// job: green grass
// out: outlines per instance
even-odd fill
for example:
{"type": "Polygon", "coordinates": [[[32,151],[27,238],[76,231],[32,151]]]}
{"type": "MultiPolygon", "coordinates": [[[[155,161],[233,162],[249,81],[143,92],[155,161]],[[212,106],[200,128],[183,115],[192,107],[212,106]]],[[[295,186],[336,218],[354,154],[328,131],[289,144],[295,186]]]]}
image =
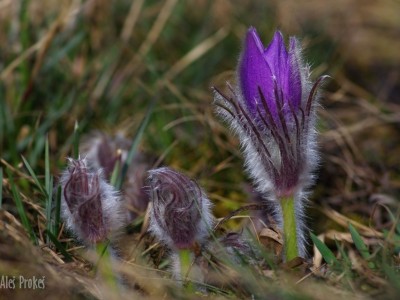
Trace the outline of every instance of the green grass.
{"type": "Polygon", "coordinates": [[[156,99],[153,99],[150,103],[148,107],[145,115],[136,133],[134,138],[133,138],[131,146],[128,152],[127,158],[121,169],[121,174],[116,180],[115,187],[119,190],[121,189],[127,173],[131,163],[137,151],[139,144],[142,139],[144,132],[149,122],[154,109],[154,107],[156,103],[156,99]]]}
{"type": "Polygon", "coordinates": [[[0,208],[2,207],[3,195],[3,169],[4,168],[0,167],[0,208]]]}
{"type": "Polygon", "coordinates": [[[15,202],[15,206],[18,212],[18,214],[24,227],[26,231],[29,235],[33,243],[38,244],[37,236],[36,235],[32,227],[23,203],[23,201],[19,193],[18,188],[14,181],[12,174],[7,170],[8,179],[10,183],[11,188],[13,197],[13,199],[15,202]]]}
{"type": "Polygon", "coordinates": [[[338,261],[336,257],[332,251],[316,236],[312,233],[310,233],[311,238],[314,244],[318,250],[321,254],[325,261],[330,265],[338,264],[338,261]]]}
{"type": "MultiPolygon", "coordinates": [[[[122,134],[132,141],[128,156],[145,153],[197,179],[214,203],[213,212],[219,219],[252,200],[251,183],[245,174],[237,140],[214,114],[211,86],[224,87],[225,81],[236,82],[235,70],[247,26],[255,26],[264,41],[268,41],[277,27],[287,36],[296,35],[303,40],[306,60],[312,65],[314,79],[326,73],[334,79],[325,84],[318,125],[318,140],[322,158],[308,213],[311,232],[310,260],[294,267],[278,260],[281,245],[269,236],[252,236],[257,254],[265,260],[253,264],[245,259],[239,263],[203,254],[214,276],[205,285],[209,292],[204,298],[228,298],[232,299],[273,297],[310,299],[374,297],[392,298],[399,293],[400,237],[399,213],[400,151],[398,90],[399,63],[398,41],[393,38],[399,25],[392,11],[397,11],[394,3],[360,5],[360,0],[350,0],[351,5],[343,7],[333,3],[328,7],[317,2],[275,1],[143,1],[85,1],[21,0],[18,6],[7,0],[0,3],[0,156],[0,274],[46,276],[48,285],[43,291],[18,291],[21,298],[41,292],[38,296],[100,298],[99,291],[107,298],[113,298],[105,283],[93,276],[93,262],[81,245],[64,227],[61,217],[61,190],[58,186],[59,176],[66,166],[66,157],[78,158],[80,142],[92,131],[99,130],[111,135],[122,134]],[[139,8],[136,20],[132,20],[131,3],[139,8]],[[338,27],[335,15],[342,16],[338,27]]],[[[141,297],[174,299],[199,297],[198,292],[178,288],[167,271],[170,262],[164,249],[143,233],[147,222],[144,214],[133,221],[129,233],[123,233],[121,252],[125,262],[116,269],[128,279],[127,298],[141,297]]],[[[249,213],[223,224],[221,231],[250,231],[249,213]]],[[[116,171],[112,183],[121,188],[130,162],[120,166],[122,173],[116,171]]]]}

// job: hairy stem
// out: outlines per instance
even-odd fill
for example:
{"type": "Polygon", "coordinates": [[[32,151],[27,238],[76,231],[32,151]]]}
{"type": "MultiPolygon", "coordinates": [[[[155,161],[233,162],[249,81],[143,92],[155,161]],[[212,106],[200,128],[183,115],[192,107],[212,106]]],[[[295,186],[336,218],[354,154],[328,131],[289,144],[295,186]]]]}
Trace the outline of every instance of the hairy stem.
{"type": "Polygon", "coordinates": [[[286,261],[290,261],[299,255],[298,249],[297,234],[297,228],[295,210],[295,202],[294,197],[285,197],[280,199],[281,207],[282,207],[283,219],[284,242],[285,258],[286,261]]]}

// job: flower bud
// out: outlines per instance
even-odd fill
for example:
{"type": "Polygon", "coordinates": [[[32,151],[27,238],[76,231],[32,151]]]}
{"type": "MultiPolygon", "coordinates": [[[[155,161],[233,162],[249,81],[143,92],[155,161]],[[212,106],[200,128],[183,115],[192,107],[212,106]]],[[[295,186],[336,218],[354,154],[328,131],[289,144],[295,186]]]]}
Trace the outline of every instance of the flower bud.
{"type": "Polygon", "coordinates": [[[184,175],[169,168],[165,167],[149,171],[150,198],[152,202],[152,207],[150,213],[150,230],[158,239],[166,244],[173,249],[187,249],[193,247],[196,243],[203,244],[207,238],[212,227],[213,219],[211,212],[211,204],[203,190],[199,187],[197,183],[184,175]]]}
{"type": "MultiPolygon", "coordinates": [[[[131,141],[124,137],[123,133],[118,133],[114,136],[109,135],[101,132],[95,132],[83,138],[80,149],[87,160],[90,168],[95,169],[103,169],[106,180],[110,180],[118,161],[120,173],[117,175],[122,176],[122,166],[127,162],[128,154],[131,145],[131,141]]],[[[150,169],[155,159],[149,155],[139,152],[137,152],[131,161],[122,186],[122,199],[126,208],[126,217],[128,223],[134,220],[137,216],[145,213],[149,202],[149,198],[144,188],[147,171],[150,169]]]]}
{"type": "Polygon", "coordinates": [[[88,169],[86,160],[82,159],[74,160],[69,158],[69,164],[66,171],[63,174],[60,180],[62,188],[62,214],[68,228],[81,240],[89,244],[101,242],[109,238],[112,233],[124,225],[121,216],[121,203],[117,192],[106,182],[102,176],[101,171],[93,172],[88,169]]]}
{"type": "Polygon", "coordinates": [[[120,133],[114,136],[98,131],[92,133],[83,137],[80,147],[81,153],[85,157],[90,168],[92,168],[96,170],[101,168],[103,170],[104,176],[107,180],[110,180],[117,162],[119,161],[121,165],[126,161],[130,145],[130,141],[128,140],[120,133]]]}

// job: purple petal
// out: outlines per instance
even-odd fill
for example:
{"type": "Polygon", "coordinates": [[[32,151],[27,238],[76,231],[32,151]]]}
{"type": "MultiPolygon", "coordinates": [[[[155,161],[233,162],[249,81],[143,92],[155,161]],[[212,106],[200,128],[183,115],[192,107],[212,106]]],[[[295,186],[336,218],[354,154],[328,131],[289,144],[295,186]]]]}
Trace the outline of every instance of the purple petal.
{"type": "Polygon", "coordinates": [[[298,52],[298,42],[296,38],[292,37],[290,39],[289,57],[288,60],[288,74],[287,81],[284,89],[288,91],[286,95],[288,101],[290,101],[294,109],[297,109],[301,104],[302,85],[301,82],[300,70],[298,52]]]}
{"type": "Polygon", "coordinates": [[[272,75],[274,75],[277,79],[278,84],[285,82],[287,77],[287,67],[288,55],[282,35],[280,31],[276,31],[273,38],[271,42],[264,52],[264,56],[267,62],[271,69],[272,75]]]}
{"type": "Polygon", "coordinates": [[[258,88],[260,87],[267,101],[272,114],[276,115],[276,110],[275,103],[273,99],[273,83],[271,70],[264,56],[264,47],[255,29],[254,28],[250,28],[247,33],[245,41],[244,50],[239,63],[239,76],[241,89],[245,100],[245,103],[249,111],[255,114],[257,102],[261,102],[258,88]]]}

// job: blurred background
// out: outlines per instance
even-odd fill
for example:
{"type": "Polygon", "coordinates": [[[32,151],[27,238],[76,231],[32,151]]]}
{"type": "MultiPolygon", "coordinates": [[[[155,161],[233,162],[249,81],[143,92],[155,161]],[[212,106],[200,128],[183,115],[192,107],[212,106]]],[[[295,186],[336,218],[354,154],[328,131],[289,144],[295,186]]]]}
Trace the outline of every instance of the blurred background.
{"type": "MultiPolygon", "coordinates": [[[[312,67],[314,80],[324,73],[332,77],[325,86],[319,113],[319,144],[322,158],[314,191],[310,197],[310,228],[318,234],[343,228],[340,218],[344,216],[379,230],[389,229],[398,210],[400,191],[400,2],[395,0],[279,1],[175,0],[158,1],[128,0],[0,0],[0,151],[3,174],[2,207],[18,218],[6,169],[12,174],[28,208],[28,219],[40,233],[42,195],[29,178],[21,158],[22,154],[42,180],[45,169],[45,144],[48,136],[51,173],[57,177],[65,166],[65,158],[73,154],[74,130],[77,121],[81,137],[96,129],[112,135],[119,133],[129,138],[134,137],[150,103],[155,100],[155,107],[139,145],[139,150],[163,159],[164,164],[182,171],[198,180],[215,204],[214,213],[219,218],[248,202],[250,186],[248,179],[242,170],[242,160],[237,139],[213,113],[211,86],[224,87],[226,81],[235,82],[235,70],[245,32],[250,25],[256,27],[264,44],[268,43],[277,28],[287,37],[294,35],[300,38],[304,49],[304,58],[312,67]]],[[[232,222],[232,228],[239,229],[240,223],[232,222]]]]}

